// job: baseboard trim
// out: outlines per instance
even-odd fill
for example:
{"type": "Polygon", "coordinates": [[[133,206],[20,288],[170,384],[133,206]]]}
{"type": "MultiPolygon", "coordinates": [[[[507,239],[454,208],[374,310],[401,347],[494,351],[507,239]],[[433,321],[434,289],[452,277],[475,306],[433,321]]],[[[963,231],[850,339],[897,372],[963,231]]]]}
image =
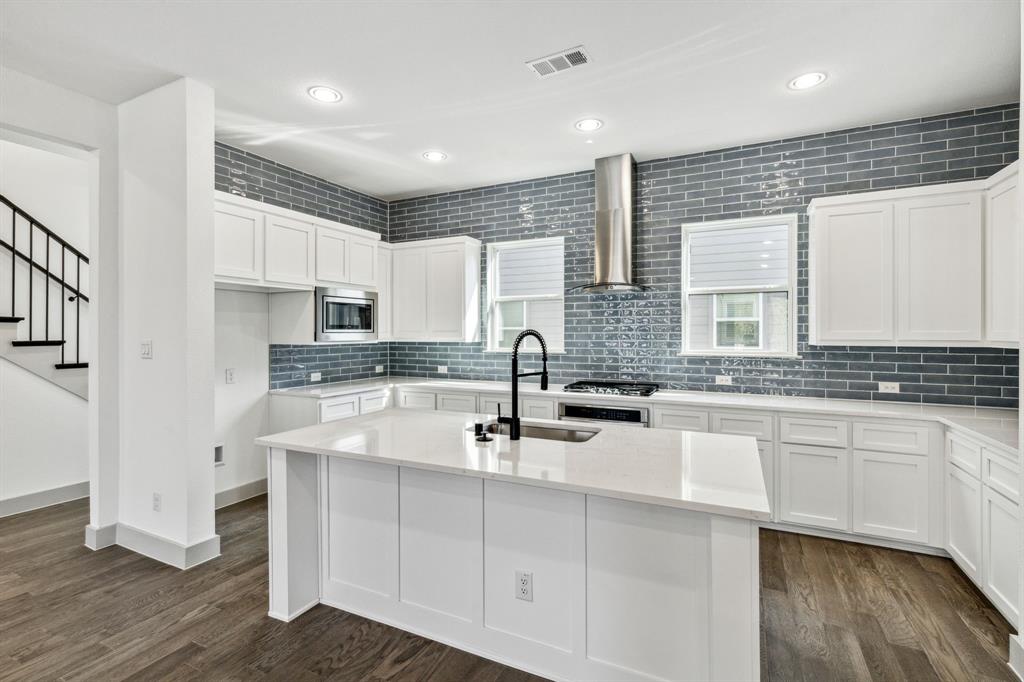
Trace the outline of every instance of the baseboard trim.
{"type": "Polygon", "coordinates": [[[123,523],[118,523],[116,531],[117,544],[135,552],[169,565],[185,570],[220,556],[220,539],[218,535],[213,535],[201,541],[186,546],[174,540],[150,533],[123,523]]]}
{"type": "Polygon", "coordinates": [[[3,500],[0,500],[0,518],[35,510],[83,498],[89,496],[89,481],[84,481],[46,490],[40,491],[3,500]]]}
{"type": "Polygon", "coordinates": [[[116,536],[117,524],[110,524],[106,526],[97,527],[90,525],[85,526],[85,546],[93,550],[99,550],[116,544],[116,536]]]}
{"type": "Polygon", "coordinates": [[[949,554],[944,549],[902,541],[874,537],[793,524],[773,522],[761,522],[760,527],[772,530],[780,531],[864,544],[917,553],[949,558],[949,554]]]}
{"type": "Polygon", "coordinates": [[[263,494],[267,493],[267,479],[265,478],[218,492],[215,496],[215,509],[220,509],[263,494]]]}
{"type": "Polygon", "coordinates": [[[1018,679],[1024,680],[1024,645],[1018,635],[1011,635],[1009,642],[1009,658],[1008,665],[1010,669],[1018,679]]]}
{"type": "Polygon", "coordinates": [[[280,614],[273,611],[268,611],[268,616],[277,620],[284,622],[289,622],[321,603],[319,597],[318,597],[307,604],[297,609],[290,615],[280,614]]]}

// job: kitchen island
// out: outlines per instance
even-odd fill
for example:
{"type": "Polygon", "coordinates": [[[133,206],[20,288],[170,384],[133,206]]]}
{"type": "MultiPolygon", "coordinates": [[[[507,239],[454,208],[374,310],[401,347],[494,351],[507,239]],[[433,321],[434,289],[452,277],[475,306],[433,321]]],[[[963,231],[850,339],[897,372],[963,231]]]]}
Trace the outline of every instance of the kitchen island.
{"type": "MultiPolygon", "coordinates": [[[[608,425],[573,425],[583,442],[526,437],[514,442],[500,434],[481,444],[472,431],[482,415],[389,409],[362,416],[263,437],[256,443],[268,448],[270,539],[270,616],[288,621],[321,602],[547,677],[566,680],[751,680],[759,677],[758,522],[769,519],[769,506],[754,438],[608,425]]],[[[524,426],[565,428],[568,423],[524,420],[524,426]]]]}

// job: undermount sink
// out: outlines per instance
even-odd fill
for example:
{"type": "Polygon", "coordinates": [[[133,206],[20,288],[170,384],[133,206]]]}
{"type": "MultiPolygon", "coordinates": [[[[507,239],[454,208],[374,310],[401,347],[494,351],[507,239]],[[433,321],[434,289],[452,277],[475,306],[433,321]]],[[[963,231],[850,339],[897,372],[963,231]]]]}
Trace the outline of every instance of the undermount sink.
{"type": "MultiPolygon", "coordinates": [[[[521,422],[520,427],[520,435],[524,438],[533,438],[576,443],[580,443],[588,441],[600,432],[600,429],[590,428],[548,426],[544,425],[521,422]]],[[[509,435],[509,425],[492,422],[484,425],[484,430],[488,435],[509,435]]],[[[468,431],[474,431],[471,427],[468,431]]]]}

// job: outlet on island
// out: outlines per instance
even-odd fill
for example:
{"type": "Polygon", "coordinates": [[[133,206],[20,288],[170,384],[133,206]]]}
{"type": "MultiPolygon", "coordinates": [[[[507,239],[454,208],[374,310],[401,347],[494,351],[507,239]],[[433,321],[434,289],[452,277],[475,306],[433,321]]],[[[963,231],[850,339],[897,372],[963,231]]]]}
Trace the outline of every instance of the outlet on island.
{"type": "Polygon", "coordinates": [[[516,586],[516,599],[531,602],[533,601],[533,592],[532,573],[518,570],[515,572],[516,586]]]}

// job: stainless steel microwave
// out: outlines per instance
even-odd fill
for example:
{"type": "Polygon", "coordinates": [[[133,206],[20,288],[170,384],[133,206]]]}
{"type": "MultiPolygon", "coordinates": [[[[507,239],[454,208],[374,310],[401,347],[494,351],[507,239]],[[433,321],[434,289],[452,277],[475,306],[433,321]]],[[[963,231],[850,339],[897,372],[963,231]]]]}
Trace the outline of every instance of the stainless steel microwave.
{"type": "Polygon", "coordinates": [[[316,326],[315,341],[322,342],[366,341],[377,339],[377,292],[323,287],[317,287],[315,297],[315,322],[316,326]]]}

